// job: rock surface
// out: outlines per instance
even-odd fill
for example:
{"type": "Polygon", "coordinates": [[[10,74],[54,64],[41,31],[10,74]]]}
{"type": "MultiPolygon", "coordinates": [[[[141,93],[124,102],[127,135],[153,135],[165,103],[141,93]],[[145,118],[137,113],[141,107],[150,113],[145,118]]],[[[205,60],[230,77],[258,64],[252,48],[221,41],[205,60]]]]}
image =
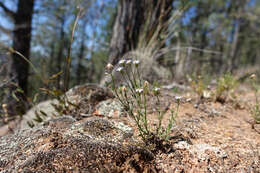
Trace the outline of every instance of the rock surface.
{"type": "Polygon", "coordinates": [[[103,101],[99,103],[96,107],[95,115],[104,116],[108,117],[109,118],[116,117],[114,116],[120,117],[124,115],[124,109],[122,105],[121,105],[119,101],[110,99],[103,101]]]}
{"type": "Polygon", "coordinates": [[[1,137],[0,144],[0,173],[15,172],[85,172],[119,172],[123,170],[127,171],[140,172],[147,170],[152,169],[151,162],[154,156],[148,150],[142,149],[134,145],[130,145],[132,135],[127,131],[123,131],[116,126],[113,122],[100,118],[92,118],[85,120],[77,121],[71,116],[65,116],[50,120],[32,129],[28,129],[22,130],[12,135],[1,137]]]}
{"type": "MultiPolygon", "coordinates": [[[[167,126],[167,120],[170,115],[170,110],[176,110],[177,102],[181,103],[177,118],[177,122],[171,132],[171,137],[169,142],[163,143],[161,150],[142,143],[138,137],[138,129],[135,125],[133,120],[128,116],[119,116],[117,111],[123,111],[120,107],[109,93],[109,90],[95,85],[84,85],[76,87],[68,92],[68,97],[70,101],[81,106],[78,108],[73,107],[65,112],[67,116],[56,117],[48,119],[31,129],[21,129],[12,135],[4,136],[0,138],[0,173],[19,172],[137,172],[158,172],[162,173],[175,172],[181,172],[185,173],[192,172],[212,172],[216,173],[237,172],[250,172],[254,173],[260,172],[260,141],[259,124],[252,124],[250,114],[250,103],[253,103],[254,98],[252,93],[244,93],[241,98],[240,104],[244,106],[244,109],[238,109],[230,102],[223,104],[209,100],[203,103],[197,103],[197,97],[189,93],[182,94],[181,100],[177,101],[174,93],[167,91],[162,91],[160,108],[165,112],[165,119],[162,126],[167,126]],[[153,153],[148,150],[149,148],[153,153]]],[[[158,117],[154,112],[158,105],[155,99],[148,98],[149,102],[148,109],[148,117],[152,127],[155,127],[158,117]]]]}

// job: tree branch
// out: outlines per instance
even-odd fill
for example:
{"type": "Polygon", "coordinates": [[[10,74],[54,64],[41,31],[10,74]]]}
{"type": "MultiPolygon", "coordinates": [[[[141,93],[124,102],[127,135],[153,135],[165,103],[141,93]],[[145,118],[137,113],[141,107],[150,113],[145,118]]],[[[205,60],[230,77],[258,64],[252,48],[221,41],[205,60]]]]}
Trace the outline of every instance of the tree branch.
{"type": "Polygon", "coordinates": [[[13,30],[8,29],[1,25],[0,26],[0,31],[1,31],[6,34],[8,35],[8,37],[12,38],[12,34],[13,30]]]}
{"type": "Polygon", "coordinates": [[[2,8],[7,15],[13,19],[14,19],[16,13],[9,9],[1,2],[0,3],[0,7],[2,7],[2,8]]]}

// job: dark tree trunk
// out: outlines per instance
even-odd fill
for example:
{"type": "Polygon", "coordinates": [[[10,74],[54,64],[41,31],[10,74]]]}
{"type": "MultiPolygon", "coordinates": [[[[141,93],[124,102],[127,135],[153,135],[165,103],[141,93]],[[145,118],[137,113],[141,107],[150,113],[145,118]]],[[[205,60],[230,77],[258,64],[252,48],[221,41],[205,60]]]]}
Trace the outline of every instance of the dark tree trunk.
{"type": "Polygon", "coordinates": [[[237,57],[238,45],[239,40],[240,26],[240,22],[239,20],[235,20],[233,26],[234,30],[233,39],[231,46],[231,48],[229,58],[229,71],[233,71],[234,70],[236,66],[235,62],[237,57]]]}
{"type": "Polygon", "coordinates": [[[115,65],[121,57],[122,56],[127,52],[134,48],[134,43],[137,42],[136,40],[140,30],[141,21],[144,19],[142,14],[143,10],[143,1],[135,0],[119,0],[117,8],[117,16],[114,23],[113,32],[110,44],[110,47],[109,62],[115,65]]]}
{"type": "Polygon", "coordinates": [[[84,36],[83,39],[82,39],[80,48],[78,57],[77,72],[76,70],[77,78],[77,84],[78,86],[81,82],[82,75],[80,74],[82,74],[83,66],[81,64],[84,54],[85,49],[84,40],[84,36]]]}
{"type": "MultiPolygon", "coordinates": [[[[60,31],[60,35],[59,39],[60,39],[58,51],[56,61],[56,73],[60,73],[62,70],[63,55],[65,44],[64,46],[65,34],[64,28],[65,20],[64,16],[62,16],[61,19],[60,31]]],[[[61,87],[61,75],[58,75],[57,80],[57,81],[56,85],[57,89],[61,89],[62,85],[61,87]]]]}
{"type": "MultiPolygon", "coordinates": [[[[33,10],[34,0],[19,0],[18,5],[18,9],[16,13],[14,18],[15,26],[13,33],[13,49],[19,52],[27,58],[29,59],[30,55],[30,51],[31,31],[31,27],[33,10]]],[[[20,88],[24,91],[25,95],[27,95],[27,83],[29,68],[29,64],[17,54],[12,54],[12,59],[10,73],[9,72],[10,77],[16,76],[17,81],[20,88]]]]}
{"type": "Polygon", "coordinates": [[[49,63],[48,67],[49,65],[48,70],[48,75],[51,76],[52,74],[51,73],[54,68],[56,68],[54,66],[55,60],[54,62],[55,50],[55,42],[56,41],[52,40],[50,51],[50,58],[49,63]]]}
{"type": "Polygon", "coordinates": [[[136,48],[141,34],[145,34],[144,40],[147,41],[151,38],[157,27],[159,22],[163,22],[169,19],[172,7],[173,0],[119,0],[117,8],[117,16],[114,23],[113,32],[110,44],[109,62],[115,65],[124,54],[136,48]]]}
{"type": "MultiPolygon", "coordinates": [[[[19,0],[17,7],[17,12],[12,12],[7,10],[7,15],[11,16],[14,22],[13,39],[13,49],[21,54],[28,59],[30,58],[30,53],[31,29],[33,10],[34,4],[34,0],[19,0]]],[[[9,78],[14,80],[13,81],[16,85],[23,90],[24,94],[18,93],[15,94],[20,100],[19,104],[15,103],[16,101],[10,96],[6,97],[6,102],[8,102],[10,107],[12,110],[10,114],[14,111],[13,113],[16,114],[18,113],[21,114],[25,113],[26,109],[26,97],[28,93],[27,88],[28,83],[29,65],[21,56],[13,52],[8,72],[9,78]]],[[[15,86],[11,86],[10,91],[10,95],[18,88],[15,86]]],[[[3,4],[1,4],[1,5],[3,9],[3,4]]]]}
{"type": "MultiPolygon", "coordinates": [[[[230,50],[228,66],[229,66],[227,70],[232,72],[237,68],[238,62],[239,57],[238,56],[238,52],[240,51],[240,47],[239,49],[240,44],[243,40],[241,39],[241,35],[240,35],[243,29],[243,27],[241,27],[242,22],[242,18],[240,16],[236,17],[236,15],[233,20],[233,26],[232,41],[230,50]]],[[[239,14],[243,14],[244,11],[245,1],[239,0],[234,0],[233,5],[233,9],[235,13],[239,14]]],[[[244,27],[246,27],[245,25],[244,27]]]]}

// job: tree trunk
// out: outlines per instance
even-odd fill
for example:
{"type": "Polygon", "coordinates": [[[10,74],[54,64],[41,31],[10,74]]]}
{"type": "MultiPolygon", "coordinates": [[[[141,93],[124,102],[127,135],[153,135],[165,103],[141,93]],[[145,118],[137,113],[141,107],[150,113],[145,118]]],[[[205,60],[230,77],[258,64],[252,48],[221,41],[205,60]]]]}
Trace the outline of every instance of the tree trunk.
{"type": "MultiPolygon", "coordinates": [[[[32,18],[33,12],[34,0],[18,0],[17,12],[13,13],[14,26],[13,35],[13,49],[21,54],[28,59],[30,58],[30,52],[31,30],[32,18]]],[[[13,52],[10,65],[8,75],[10,79],[14,79],[13,82],[17,84],[18,87],[22,89],[24,93],[16,93],[16,95],[20,100],[19,104],[15,103],[16,101],[10,96],[5,99],[10,105],[10,109],[12,108],[14,114],[17,114],[17,110],[21,114],[25,113],[26,109],[26,105],[23,103],[26,103],[26,97],[28,93],[27,89],[29,69],[29,64],[19,55],[13,52]],[[14,107],[18,106],[17,109],[14,107]]],[[[15,86],[10,87],[10,95],[14,92],[18,88],[15,86]]]]}
{"type": "MultiPolygon", "coordinates": [[[[14,23],[15,21],[15,26],[13,34],[13,49],[19,52],[29,59],[30,55],[30,51],[31,31],[31,27],[33,10],[34,0],[19,0],[18,5],[18,9],[15,16],[14,23]]],[[[17,54],[12,54],[12,62],[10,72],[10,77],[17,75],[17,81],[19,86],[24,92],[27,96],[27,83],[29,68],[29,64],[17,54]]]]}
{"type": "Polygon", "coordinates": [[[182,55],[181,52],[181,40],[179,34],[177,37],[176,49],[177,47],[175,58],[175,62],[176,66],[172,67],[172,68],[176,69],[174,71],[174,79],[177,81],[179,81],[185,77],[183,71],[185,60],[185,58],[180,56],[182,55]]]}
{"type": "Polygon", "coordinates": [[[238,50],[237,48],[239,39],[240,27],[240,21],[238,20],[236,20],[233,25],[234,25],[234,29],[233,40],[231,45],[231,49],[229,59],[229,71],[233,71],[235,69],[235,65],[236,55],[238,50]]]}
{"type": "Polygon", "coordinates": [[[81,39],[81,44],[78,57],[77,72],[76,70],[77,78],[77,84],[78,86],[81,82],[81,80],[82,76],[81,76],[83,68],[81,64],[81,62],[83,58],[85,50],[84,40],[85,41],[84,37],[85,39],[84,35],[82,41],[81,39]]]}
{"type": "MultiPolygon", "coordinates": [[[[231,72],[235,70],[237,65],[237,62],[239,58],[237,55],[238,55],[239,48],[239,44],[242,40],[241,39],[240,33],[241,35],[241,25],[242,19],[239,15],[238,17],[234,17],[233,22],[233,27],[232,42],[229,56],[228,69],[229,67],[228,71],[232,71],[231,72]]],[[[245,1],[241,0],[234,0],[233,4],[234,4],[233,8],[235,13],[239,14],[243,14],[244,11],[245,1]]]]}
{"type": "MultiPolygon", "coordinates": [[[[64,47],[64,41],[65,33],[64,29],[65,19],[63,15],[61,18],[60,30],[59,45],[56,61],[56,73],[60,73],[62,70],[63,57],[64,47]]],[[[61,89],[62,85],[61,87],[61,75],[58,75],[56,85],[57,89],[61,89]]]]}
{"type": "Polygon", "coordinates": [[[153,35],[159,23],[159,22],[163,22],[169,19],[172,7],[173,0],[141,0],[143,1],[137,0],[119,0],[117,8],[117,14],[114,25],[113,30],[112,39],[111,37],[110,45],[109,62],[115,65],[124,54],[136,48],[140,40],[141,34],[145,34],[141,41],[148,41],[153,35]]]}
{"type": "Polygon", "coordinates": [[[139,11],[143,10],[143,1],[135,0],[119,0],[117,8],[117,16],[115,20],[112,37],[110,43],[110,45],[109,62],[115,65],[124,54],[134,48],[134,42],[136,42],[137,36],[139,33],[141,23],[139,22],[143,19],[143,15],[139,13],[141,12],[139,11]],[[132,31],[135,30],[135,32],[132,31]]]}

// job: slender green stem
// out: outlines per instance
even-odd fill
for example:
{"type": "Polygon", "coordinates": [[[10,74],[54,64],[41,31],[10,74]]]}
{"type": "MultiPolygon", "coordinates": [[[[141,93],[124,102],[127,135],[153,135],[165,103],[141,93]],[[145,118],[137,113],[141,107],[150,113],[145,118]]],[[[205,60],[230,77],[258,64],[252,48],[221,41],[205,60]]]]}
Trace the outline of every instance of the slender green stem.
{"type": "Polygon", "coordinates": [[[137,83],[134,72],[132,68],[132,66],[130,66],[130,71],[132,75],[135,87],[138,88],[139,86],[138,87],[137,83]]]}
{"type": "Polygon", "coordinates": [[[146,131],[149,131],[147,119],[147,105],[146,94],[145,93],[143,94],[144,100],[144,125],[146,129],[146,131]]]}
{"type": "Polygon", "coordinates": [[[126,102],[127,103],[123,106],[125,106],[129,107],[130,105],[130,100],[128,98],[126,91],[121,91],[120,93],[123,101],[124,99],[126,102]]]}
{"type": "Polygon", "coordinates": [[[15,50],[12,48],[7,47],[8,51],[10,52],[18,55],[23,59],[31,66],[33,70],[39,78],[44,84],[46,84],[46,80],[44,79],[40,73],[28,58],[27,58],[19,52],[15,50]]]}
{"type": "Polygon", "coordinates": [[[156,132],[156,134],[160,134],[161,132],[162,117],[160,107],[160,100],[157,94],[156,99],[157,97],[158,108],[157,106],[158,118],[159,122],[158,125],[156,132]]]}
{"type": "Polygon", "coordinates": [[[170,131],[171,130],[175,120],[178,114],[179,110],[180,103],[178,102],[177,108],[175,112],[173,110],[171,113],[171,117],[167,128],[164,136],[166,140],[168,140],[170,131]]]}
{"type": "MultiPolygon", "coordinates": [[[[129,88],[133,96],[136,98],[136,92],[135,92],[135,88],[130,86],[129,82],[128,83],[126,77],[125,77],[124,72],[121,73],[121,75],[124,79],[126,81],[127,85],[129,88]]],[[[131,80],[129,79],[130,82],[131,83],[131,80]]],[[[127,73],[126,73],[127,74],[127,73]]],[[[128,75],[127,76],[128,76],[128,75]]],[[[133,85],[132,86],[133,86],[133,85]]]]}
{"type": "Polygon", "coordinates": [[[146,139],[144,135],[145,133],[146,135],[146,133],[141,126],[139,122],[141,120],[137,118],[139,117],[137,115],[136,117],[132,111],[128,113],[130,113],[130,114],[134,119],[138,127],[140,136],[141,136],[144,141],[146,139]]]}
{"type": "Polygon", "coordinates": [[[74,34],[78,21],[81,16],[81,11],[80,9],[73,24],[73,26],[70,42],[70,46],[68,50],[68,55],[66,59],[66,66],[64,80],[64,91],[65,93],[68,89],[70,80],[70,75],[71,59],[71,55],[72,45],[74,38],[74,34]]]}
{"type": "Polygon", "coordinates": [[[132,80],[133,80],[134,80],[134,76],[133,75],[133,79],[130,78],[132,77],[127,73],[126,74],[126,75],[129,81],[130,82],[133,89],[137,87],[136,86],[133,82],[132,80]]]}
{"type": "Polygon", "coordinates": [[[139,69],[140,68],[136,67],[138,79],[139,79],[139,86],[141,86],[141,77],[139,71],[139,69]]]}
{"type": "Polygon", "coordinates": [[[123,100],[122,100],[118,94],[117,89],[115,87],[115,80],[113,75],[112,74],[111,72],[110,74],[112,81],[112,89],[116,95],[117,99],[118,98],[122,105],[124,105],[125,104],[123,100]]]}

